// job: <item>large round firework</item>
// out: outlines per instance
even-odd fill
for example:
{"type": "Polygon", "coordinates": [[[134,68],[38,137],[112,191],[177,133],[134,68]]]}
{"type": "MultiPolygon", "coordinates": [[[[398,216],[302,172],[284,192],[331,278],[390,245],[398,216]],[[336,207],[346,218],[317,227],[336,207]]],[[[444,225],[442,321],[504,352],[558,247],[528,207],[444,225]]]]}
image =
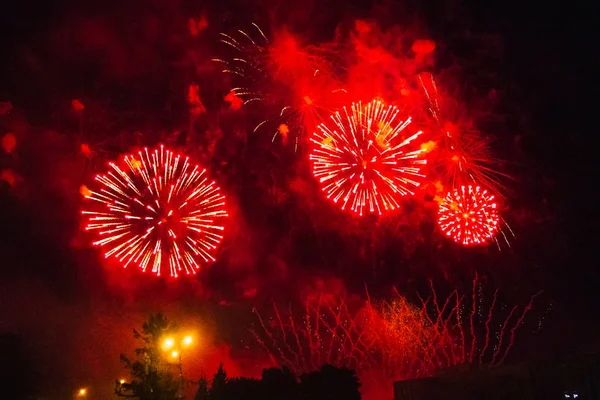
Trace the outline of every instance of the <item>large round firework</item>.
{"type": "Polygon", "coordinates": [[[423,132],[415,127],[412,118],[393,106],[387,106],[381,102],[375,100],[363,106],[361,103],[353,103],[350,110],[345,109],[332,115],[330,121],[320,124],[317,131],[312,135],[313,148],[310,155],[314,176],[318,179],[327,198],[361,215],[365,213],[376,213],[380,215],[399,206],[399,197],[411,194],[425,176],[420,171],[426,160],[421,157],[424,151],[414,142],[423,132]]]}
{"type": "Polygon", "coordinates": [[[456,242],[465,245],[472,245],[485,243],[494,236],[498,228],[499,220],[498,208],[493,195],[486,190],[478,186],[472,186],[463,186],[448,193],[440,205],[439,211],[438,222],[442,231],[456,242]]]}
{"type": "Polygon", "coordinates": [[[224,197],[216,184],[208,179],[206,170],[190,163],[188,158],[174,153],[161,146],[152,153],[145,149],[137,154],[124,156],[122,166],[111,162],[109,170],[105,174],[96,176],[97,190],[85,190],[83,194],[89,202],[89,211],[81,211],[87,220],[85,229],[97,235],[93,245],[102,247],[105,257],[112,257],[124,266],[137,265],[144,271],[150,270],[158,276],[163,275],[166,268],[172,277],[176,277],[181,273],[192,274],[199,270],[201,262],[215,261],[214,254],[223,237],[224,221],[227,216],[224,197]]]}

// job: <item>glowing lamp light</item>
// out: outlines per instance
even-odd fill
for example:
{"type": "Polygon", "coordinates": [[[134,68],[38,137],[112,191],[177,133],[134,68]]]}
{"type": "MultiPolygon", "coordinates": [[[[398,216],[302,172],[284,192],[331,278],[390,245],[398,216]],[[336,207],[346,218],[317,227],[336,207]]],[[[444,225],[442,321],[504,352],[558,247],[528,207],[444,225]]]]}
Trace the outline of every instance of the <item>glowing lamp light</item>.
{"type": "Polygon", "coordinates": [[[177,358],[179,356],[179,352],[177,351],[172,351],[171,355],[173,358],[177,358]]]}
{"type": "Polygon", "coordinates": [[[189,346],[191,345],[193,340],[191,336],[186,336],[183,340],[182,342],[184,344],[182,345],[189,346]]]}
{"type": "Polygon", "coordinates": [[[169,350],[173,347],[175,343],[173,338],[167,338],[163,341],[163,345],[162,346],[165,351],[168,350],[169,350]]]}
{"type": "Polygon", "coordinates": [[[82,397],[86,395],[87,393],[87,389],[83,388],[81,388],[80,390],[79,388],[78,395],[82,397]]]}

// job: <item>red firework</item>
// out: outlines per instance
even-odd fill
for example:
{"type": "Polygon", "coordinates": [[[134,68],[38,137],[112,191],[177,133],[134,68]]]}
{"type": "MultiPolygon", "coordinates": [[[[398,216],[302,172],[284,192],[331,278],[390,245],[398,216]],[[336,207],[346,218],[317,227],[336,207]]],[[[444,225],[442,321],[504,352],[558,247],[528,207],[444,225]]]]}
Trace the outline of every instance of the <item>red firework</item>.
{"type": "MultiPolygon", "coordinates": [[[[501,305],[498,290],[494,290],[493,297],[485,296],[483,285],[476,275],[472,283],[472,292],[461,294],[457,289],[444,297],[439,296],[431,281],[429,296],[425,299],[419,296],[421,304],[412,304],[398,292],[389,302],[363,302],[357,307],[351,307],[339,296],[323,295],[309,299],[299,317],[294,317],[291,307],[288,312],[274,307],[274,315],[266,320],[256,311],[260,328],[251,332],[259,344],[268,353],[275,364],[288,367],[298,374],[310,372],[318,369],[325,363],[357,370],[358,378],[376,379],[380,385],[386,385],[391,389],[393,381],[431,376],[438,371],[464,364],[496,366],[503,363],[513,347],[517,331],[533,307],[533,302],[540,293],[531,297],[529,303],[523,307],[501,305]]],[[[365,398],[382,398],[369,395],[365,392],[365,398]]]]}
{"type": "Polygon", "coordinates": [[[428,111],[437,126],[431,130],[438,133],[435,142],[435,152],[430,159],[435,166],[430,166],[430,172],[435,171],[435,178],[439,179],[441,184],[454,188],[465,183],[483,185],[497,196],[502,197],[502,186],[501,179],[509,177],[495,168],[501,161],[495,158],[491,149],[491,139],[475,129],[472,122],[468,121],[461,107],[448,96],[443,96],[439,93],[435,80],[431,74],[427,73],[418,74],[418,80],[428,105],[428,111]]]}
{"type": "Polygon", "coordinates": [[[427,160],[420,158],[424,151],[413,143],[423,132],[415,127],[412,118],[393,106],[387,106],[376,99],[364,106],[360,103],[353,103],[350,112],[344,106],[343,113],[337,112],[331,116],[330,122],[320,124],[317,131],[312,135],[311,141],[314,145],[310,155],[314,176],[318,179],[327,198],[335,203],[342,202],[342,210],[349,206],[352,211],[361,215],[367,212],[380,214],[397,208],[399,197],[413,193],[413,189],[419,186],[424,176],[421,172],[421,167],[427,160]]]}
{"type": "Polygon", "coordinates": [[[295,151],[299,148],[301,138],[306,132],[311,132],[323,118],[341,107],[346,91],[340,87],[322,50],[316,46],[304,46],[300,40],[285,29],[275,32],[273,40],[269,40],[257,24],[252,24],[252,28],[247,31],[238,30],[239,34],[231,35],[221,33],[221,42],[228,46],[230,53],[228,57],[212,59],[224,67],[223,72],[231,75],[233,83],[229,97],[236,97],[244,105],[251,103],[260,103],[266,118],[256,125],[253,131],[265,130],[273,132],[273,142],[279,135],[284,145],[293,143],[295,151]]]}
{"type": "Polygon", "coordinates": [[[220,33],[220,41],[227,46],[231,53],[226,57],[212,59],[223,67],[223,72],[231,75],[235,85],[231,90],[236,96],[242,98],[245,104],[258,101],[262,103],[280,105],[289,96],[291,87],[295,85],[299,79],[304,79],[314,74],[316,70],[321,68],[322,60],[314,54],[315,50],[312,46],[303,47],[295,37],[285,30],[276,33],[274,39],[270,41],[260,27],[253,23],[251,30],[246,31],[238,30],[239,34],[229,35],[224,33],[220,33]]]}
{"type": "Polygon", "coordinates": [[[163,268],[168,266],[170,275],[176,278],[181,271],[191,275],[200,269],[197,259],[207,262],[215,260],[213,255],[222,239],[223,225],[227,213],[224,198],[216,184],[207,178],[205,169],[190,164],[188,158],[166,150],[162,145],[152,153],[145,149],[136,155],[125,155],[121,166],[110,162],[108,173],[94,177],[100,188],[95,191],[83,190],[82,194],[91,201],[89,211],[81,211],[87,218],[86,231],[92,231],[97,238],[92,245],[103,247],[105,258],[114,257],[125,267],[131,264],[138,265],[144,272],[151,266],[151,271],[158,276],[162,275],[163,268]]]}
{"type": "Polygon", "coordinates": [[[484,243],[493,238],[498,228],[499,220],[498,208],[493,195],[478,186],[472,186],[463,186],[448,193],[440,205],[439,209],[438,222],[442,231],[456,242],[465,245],[472,245],[484,243]]]}
{"type": "Polygon", "coordinates": [[[305,312],[303,318],[294,318],[291,306],[288,312],[283,311],[273,304],[274,314],[267,322],[255,309],[261,327],[259,331],[252,330],[254,337],[276,364],[289,367],[298,374],[309,372],[319,369],[323,364],[329,364],[341,367],[348,367],[356,369],[366,368],[376,361],[371,359],[371,349],[373,342],[365,333],[368,325],[373,320],[369,312],[357,313],[351,312],[343,298],[320,295],[317,299],[307,300],[305,312]]]}

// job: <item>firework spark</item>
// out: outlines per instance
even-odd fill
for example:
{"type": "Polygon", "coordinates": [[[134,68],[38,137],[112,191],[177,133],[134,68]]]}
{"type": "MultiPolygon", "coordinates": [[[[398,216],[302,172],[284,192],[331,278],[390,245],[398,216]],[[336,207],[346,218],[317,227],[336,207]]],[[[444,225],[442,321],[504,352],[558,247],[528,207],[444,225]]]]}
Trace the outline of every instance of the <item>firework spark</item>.
{"type": "Polygon", "coordinates": [[[319,124],[317,131],[312,135],[311,141],[314,145],[310,157],[312,164],[314,176],[318,179],[327,198],[336,203],[341,202],[343,209],[350,208],[353,212],[363,215],[365,211],[381,215],[385,211],[397,209],[399,197],[413,193],[413,189],[419,186],[423,176],[421,169],[427,160],[420,158],[425,151],[411,144],[424,133],[415,128],[410,116],[404,114],[394,106],[387,106],[379,101],[374,100],[364,106],[360,103],[352,103],[350,113],[344,106],[343,113],[337,112],[331,116],[331,122],[319,124]]]}
{"type": "Polygon", "coordinates": [[[126,155],[121,166],[111,162],[108,172],[95,178],[100,188],[95,191],[87,189],[83,192],[86,200],[91,200],[88,211],[81,211],[87,220],[86,230],[94,233],[97,238],[92,245],[103,247],[105,258],[114,257],[125,267],[131,264],[139,266],[144,272],[149,268],[159,277],[167,266],[171,276],[176,277],[182,272],[192,274],[201,269],[197,259],[207,262],[215,260],[213,255],[223,237],[224,220],[227,215],[224,197],[214,182],[208,180],[205,169],[189,164],[189,158],[173,153],[161,146],[152,153],[145,149],[136,155],[126,155]]]}
{"type": "Polygon", "coordinates": [[[223,72],[237,77],[236,81],[243,82],[240,86],[232,88],[231,92],[244,100],[244,104],[254,101],[264,101],[269,94],[263,89],[271,85],[265,85],[265,80],[272,80],[266,68],[266,61],[268,57],[268,49],[269,41],[261,29],[257,24],[253,23],[250,33],[238,29],[239,35],[234,36],[223,33],[219,33],[221,37],[220,41],[234,51],[235,55],[230,58],[216,58],[212,59],[223,66],[223,72]]]}
{"type": "Polygon", "coordinates": [[[308,300],[300,318],[295,318],[291,307],[285,312],[274,306],[274,315],[266,320],[255,310],[261,328],[251,331],[257,341],[278,365],[288,367],[299,374],[315,371],[324,363],[355,369],[359,377],[375,374],[387,382],[431,376],[440,370],[464,364],[495,366],[502,364],[512,348],[517,331],[532,308],[533,302],[539,294],[532,296],[526,307],[505,307],[500,305],[498,289],[485,302],[482,282],[476,276],[473,282],[473,292],[467,295],[455,290],[445,297],[439,296],[431,281],[429,296],[425,299],[419,296],[420,304],[413,304],[397,292],[390,301],[372,302],[368,299],[358,307],[349,307],[345,300],[336,296],[324,295],[308,300]]]}
{"type": "Polygon", "coordinates": [[[300,319],[295,319],[291,306],[287,312],[283,312],[274,304],[274,315],[265,321],[259,313],[255,310],[261,327],[260,331],[251,330],[257,341],[271,356],[276,363],[287,366],[299,374],[316,370],[325,363],[340,367],[361,368],[370,362],[370,350],[372,343],[365,335],[366,327],[372,319],[368,313],[362,313],[356,316],[350,310],[344,299],[340,298],[325,300],[325,296],[319,296],[317,300],[307,301],[305,305],[305,316],[300,319]]]}
{"type": "Polygon", "coordinates": [[[252,28],[246,31],[239,30],[233,36],[221,32],[221,40],[233,53],[227,57],[212,59],[223,66],[223,72],[232,75],[234,86],[229,95],[242,99],[244,105],[254,102],[260,103],[264,109],[265,119],[257,124],[253,132],[264,129],[273,131],[273,142],[279,136],[283,145],[293,142],[295,150],[298,149],[300,138],[305,131],[312,131],[323,117],[338,109],[346,91],[337,84],[330,67],[320,49],[314,46],[303,46],[297,38],[284,29],[276,33],[273,40],[269,40],[261,28],[253,23],[252,28]]]}
{"type": "Polygon", "coordinates": [[[458,243],[466,245],[482,244],[493,238],[498,228],[499,218],[497,205],[494,200],[494,196],[478,186],[464,186],[454,190],[447,195],[440,205],[439,210],[438,222],[441,229],[444,233],[458,243]]]}
{"type": "Polygon", "coordinates": [[[481,185],[494,192],[496,196],[502,197],[502,178],[510,178],[493,167],[501,162],[492,155],[490,139],[473,128],[471,123],[460,118],[457,104],[446,96],[442,96],[438,91],[436,82],[432,75],[427,73],[420,73],[417,78],[428,105],[428,110],[437,127],[438,136],[436,140],[437,158],[439,169],[431,167],[431,170],[437,170],[437,174],[443,184],[454,188],[460,185],[467,184],[481,185]]]}
{"type": "Polygon", "coordinates": [[[286,99],[289,103],[278,110],[269,113],[269,117],[257,125],[255,132],[262,127],[279,126],[273,137],[273,141],[280,135],[283,144],[288,144],[290,129],[293,134],[293,141],[296,152],[301,138],[313,131],[326,117],[341,108],[347,96],[347,91],[339,86],[336,79],[325,70],[319,69],[310,75],[296,80],[290,90],[290,97],[286,99]],[[282,125],[286,126],[286,130],[281,129],[282,125]]]}

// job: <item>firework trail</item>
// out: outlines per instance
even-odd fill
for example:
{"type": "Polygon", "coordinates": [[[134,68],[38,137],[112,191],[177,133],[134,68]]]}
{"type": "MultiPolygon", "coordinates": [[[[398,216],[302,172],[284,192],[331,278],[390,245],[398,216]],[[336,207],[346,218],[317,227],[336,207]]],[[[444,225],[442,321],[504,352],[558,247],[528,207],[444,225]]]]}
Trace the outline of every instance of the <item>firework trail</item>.
{"type": "Polygon", "coordinates": [[[370,362],[369,355],[371,344],[365,336],[365,326],[371,321],[369,313],[363,313],[357,316],[353,316],[344,300],[340,298],[330,301],[325,301],[323,296],[319,296],[318,301],[310,300],[305,303],[304,316],[301,320],[294,317],[291,306],[285,316],[277,306],[273,304],[273,316],[267,321],[255,310],[261,329],[251,331],[258,342],[271,356],[274,361],[293,370],[298,374],[319,369],[324,363],[339,366],[347,366],[357,369],[370,362]]]}
{"type": "Polygon", "coordinates": [[[421,157],[425,151],[415,146],[415,141],[424,133],[415,127],[410,116],[404,114],[394,106],[387,106],[381,102],[375,100],[363,106],[362,103],[353,103],[349,112],[345,107],[342,112],[336,112],[328,123],[322,123],[312,137],[313,149],[310,155],[314,176],[318,179],[327,198],[336,203],[341,202],[342,209],[348,208],[361,216],[366,212],[380,214],[398,208],[399,197],[413,193],[414,189],[420,185],[424,175],[420,170],[427,161],[421,157]]]}
{"type": "Polygon", "coordinates": [[[294,317],[291,306],[284,315],[274,304],[274,315],[266,321],[255,309],[259,323],[259,330],[250,330],[257,341],[277,364],[288,367],[299,374],[315,370],[325,363],[355,369],[359,376],[376,371],[388,380],[395,381],[430,376],[443,369],[465,364],[496,366],[502,364],[513,346],[517,329],[521,326],[539,293],[532,297],[528,305],[519,312],[519,306],[512,307],[508,316],[502,316],[498,307],[498,289],[494,293],[491,306],[486,306],[482,297],[481,283],[477,276],[473,281],[473,293],[469,296],[460,294],[456,289],[446,297],[440,298],[431,282],[431,294],[425,299],[419,296],[420,305],[414,305],[397,292],[391,300],[374,303],[369,299],[356,309],[348,307],[343,297],[323,301],[324,296],[306,302],[301,318],[294,317]]]}
{"type": "Polygon", "coordinates": [[[149,269],[158,276],[163,274],[163,268],[168,268],[169,275],[176,278],[180,273],[193,274],[200,269],[198,258],[205,262],[215,261],[214,254],[223,237],[224,221],[227,216],[224,197],[214,182],[208,180],[205,169],[190,164],[189,159],[161,147],[150,153],[147,148],[135,155],[126,155],[121,166],[114,163],[109,164],[109,169],[105,174],[96,176],[95,180],[99,188],[93,191],[82,187],[89,211],[82,211],[87,223],[85,230],[93,233],[96,237],[93,245],[103,247],[105,258],[112,257],[125,267],[131,264],[139,266],[143,272],[149,269]]]}

